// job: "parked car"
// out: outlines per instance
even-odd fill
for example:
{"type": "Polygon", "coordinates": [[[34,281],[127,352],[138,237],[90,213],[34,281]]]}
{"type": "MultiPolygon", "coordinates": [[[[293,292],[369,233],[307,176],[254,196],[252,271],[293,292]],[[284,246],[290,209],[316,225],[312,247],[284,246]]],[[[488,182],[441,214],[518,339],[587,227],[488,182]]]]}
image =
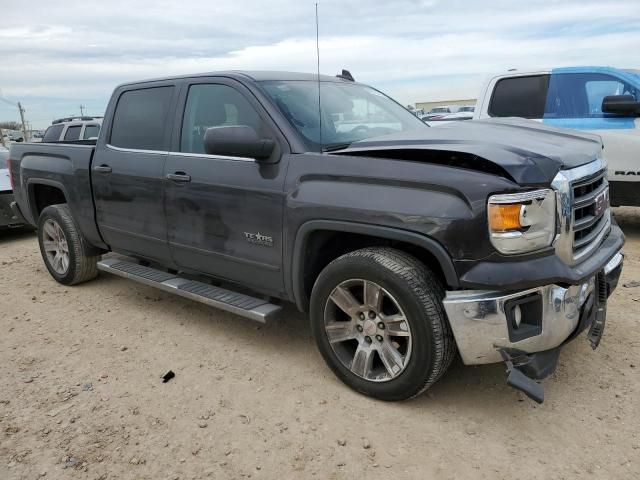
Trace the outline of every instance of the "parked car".
{"type": "Polygon", "coordinates": [[[453,122],[440,128],[428,128],[404,107],[378,91],[348,78],[272,72],[224,72],[130,83],[117,87],[107,107],[102,131],[95,145],[52,143],[12,145],[10,163],[16,198],[15,208],[37,231],[45,267],[56,281],[69,286],[93,279],[102,270],[259,321],[274,319],[281,311],[281,301],[290,301],[309,314],[315,342],[328,365],[342,381],[359,392],[384,400],[402,400],[422,393],[444,374],[458,351],[467,365],[505,361],[509,372],[507,382],[541,402],[544,396],[538,380],[554,372],[561,347],[584,330],[594,349],[603,337],[607,298],[616,287],[622,266],[623,235],[611,215],[600,139],[594,135],[574,133],[523,120],[453,122]],[[355,128],[337,128],[345,120],[360,122],[355,128]],[[238,293],[236,284],[256,293],[238,293]]]}
{"type": "Polygon", "coordinates": [[[6,134],[6,139],[10,142],[23,142],[24,140],[24,136],[22,132],[21,131],[13,130],[8,130],[6,134]]]}
{"type": "Polygon", "coordinates": [[[572,67],[547,70],[513,71],[493,76],[487,81],[480,94],[474,118],[480,119],[492,117],[522,117],[536,120],[544,124],[596,133],[601,136],[604,144],[604,157],[608,163],[608,176],[611,188],[611,204],[616,205],[640,206],[640,71],[603,67],[572,67]]]}
{"type": "Polygon", "coordinates": [[[97,140],[102,122],[102,117],[84,117],[69,117],[55,120],[51,126],[46,129],[41,142],[75,141],[97,140]]]}
{"type": "Polygon", "coordinates": [[[475,106],[473,105],[465,105],[467,106],[462,106],[458,108],[457,113],[461,113],[468,112],[473,113],[475,110],[475,106]]]}
{"type": "Polygon", "coordinates": [[[425,122],[431,126],[431,122],[435,125],[441,122],[448,122],[465,120],[469,120],[473,119],[473,112],[458,112],[435,117],[429,119],[425,119],[425,122]]]}
{"type": "Polygon", "coordinates": [[[0,144],[0,230],[1,230],[23,226],[23,224],[17,217],[11,208],[11,204],[14,203],[14,199],[9,176],[8,166],[9,150],[0,144]]]}
{"type": "Polygon", "coordinates": [[[434,107],[422,117],[422,120],[428,120],[442,118],[451,113],[452,113],[451,109],[447,106],[440,107],[434,107]]]}

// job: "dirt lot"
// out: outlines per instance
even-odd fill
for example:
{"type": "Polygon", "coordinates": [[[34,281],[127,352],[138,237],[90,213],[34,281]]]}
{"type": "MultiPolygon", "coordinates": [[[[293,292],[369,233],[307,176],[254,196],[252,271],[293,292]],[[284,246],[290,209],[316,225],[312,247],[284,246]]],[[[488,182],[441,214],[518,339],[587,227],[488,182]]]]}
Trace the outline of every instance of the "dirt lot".
{"type": "MultiPolygon", "coordinates": [[[[34,235],[14,232],[0,236],[0,479],[72,478],[87,479],[316,478],[423,478],[636,479],[640,477],[640,288],[619,288],[610,303],[607,328],[600,348],[593,353],[583,336],[564,348],[557,373],[545,382],[547,401],[540,407],[505,385],[503,366],[464,367],[459,361],[430,392],[410,402],[391,404],[374,401],[352,392],[334,378],[313,345],[305,317],[289,307],[283,321],[264,326],[109,275],[75,288],[55,284],[42,264],[34,235]],[[177,376],[164,385],[159,377],[171,368],[177,376]]],[[[617,219],[627,234],[626,261],[621,284],[640,279],[640,209],[616,209],[617,219]]]]}

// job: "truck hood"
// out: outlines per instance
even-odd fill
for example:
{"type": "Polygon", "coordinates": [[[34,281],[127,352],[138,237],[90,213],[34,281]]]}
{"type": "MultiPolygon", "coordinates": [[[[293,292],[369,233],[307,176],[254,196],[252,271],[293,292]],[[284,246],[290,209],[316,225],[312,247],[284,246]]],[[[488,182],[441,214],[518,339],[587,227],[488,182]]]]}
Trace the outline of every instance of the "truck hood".
{"type": "Polygon", "coordinates": [[[453,122],[440,126],[376,137],[352,143],[348,148],[332,153],[344,155],[367,155],[404,160],[444,163],[448,165],[485,171],[498,172],[522,185],[549,185],[559,170],[574,168],[591,162],[601,154],[602,142],[598,135],[590,134],[546,126],[538,122],[514,118],[453,122]],[[466,155],[454,155],[459,152],[466,155]]]}
{"type": "Polygon", "coordinates": [[[12,191],[12,190],[9,177],[9,170],[7,169],[0,169],[0,192],[12,191]]]}

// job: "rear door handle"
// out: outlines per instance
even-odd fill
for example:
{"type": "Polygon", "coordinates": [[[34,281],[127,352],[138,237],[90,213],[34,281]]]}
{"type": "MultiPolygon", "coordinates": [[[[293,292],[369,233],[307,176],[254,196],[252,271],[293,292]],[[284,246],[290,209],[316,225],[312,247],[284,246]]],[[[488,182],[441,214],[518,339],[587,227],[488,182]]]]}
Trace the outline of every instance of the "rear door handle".
{"type": "Polygon", "coordinates": [[[186,174],[183,172],[176,172],[172,174],[167,174],[166,177],[169,180],[176,182],[183,183],[190,182],[191,180],[191,176],[186,174]]]}
{"type": "Polygon", "coordinates": [[[104,164],[99,166],[94,166],[93,169],[95,172],[102,173],[110,173],[112,172],[112,168],[109,166],[104,164]]]}

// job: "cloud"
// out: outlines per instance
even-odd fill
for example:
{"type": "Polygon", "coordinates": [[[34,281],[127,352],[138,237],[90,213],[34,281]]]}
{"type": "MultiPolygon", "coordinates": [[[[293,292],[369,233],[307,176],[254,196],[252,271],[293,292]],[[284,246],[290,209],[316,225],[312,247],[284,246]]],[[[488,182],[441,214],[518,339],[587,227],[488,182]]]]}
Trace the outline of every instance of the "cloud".
{"type": "MultiPolygon", "coordinates": [[[[217,2],[204,1],[168,2],[137,1],[92,3],[60,0],[38,4],[26,17],[18,4],[3,7],[3,25],[0,29],[0,87],[5,97],[22,100],[30,114],[45,126],[51,117],[72,113],[80,102],[90,103],[98,110],[103,109],[114,86],[128,80],[229,69],[314,71],[316,67],[314,2],[290,0],[217,2]]],[[[485,75],[504,69],[594,64],[631,66],[640,37],[640,3],[636,1],[574,1],[554,2],[539,0],[520,2],[427,1],[347,2],[329,0],[320,2],[321,66],[323,73],[334,74],[347,67],[358,79],[386,90],[404,104],[430,99],[475,97],[485,75]]]]}

